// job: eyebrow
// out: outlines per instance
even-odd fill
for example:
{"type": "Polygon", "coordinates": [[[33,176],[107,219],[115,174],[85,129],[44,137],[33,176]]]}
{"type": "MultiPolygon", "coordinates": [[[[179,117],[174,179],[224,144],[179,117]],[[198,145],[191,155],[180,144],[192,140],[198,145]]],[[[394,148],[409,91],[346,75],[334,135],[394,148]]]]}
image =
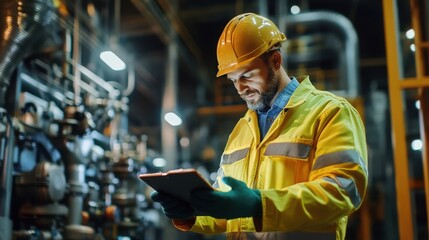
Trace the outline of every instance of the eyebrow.
{"type": "MultiPolygon", "coordinates": [[[[239,80],[242,76],[243,78],[243,75],[247,74],[255,70],[253,69],[249,69],[251,70],[247,70],[240,74],[239,74],[238,78],[239,80]]],[[[233,78],[228,77],[226,78],[232,81],[235,79],[233,78]]]]}

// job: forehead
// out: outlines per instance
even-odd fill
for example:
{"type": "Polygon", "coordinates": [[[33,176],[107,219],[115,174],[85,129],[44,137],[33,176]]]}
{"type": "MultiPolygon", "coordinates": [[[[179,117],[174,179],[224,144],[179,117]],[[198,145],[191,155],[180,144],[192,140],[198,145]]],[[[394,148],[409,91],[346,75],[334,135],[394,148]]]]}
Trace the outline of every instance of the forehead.
{"type": "Polygon", "coordinates": [[[260,58],[256,58],[247,64],[227,74],[227,78],[230,79],[237,79],[244,74],[249,72],[261,70],[261,68],[265,67],[265,65],[264,61],[260,58]]]}

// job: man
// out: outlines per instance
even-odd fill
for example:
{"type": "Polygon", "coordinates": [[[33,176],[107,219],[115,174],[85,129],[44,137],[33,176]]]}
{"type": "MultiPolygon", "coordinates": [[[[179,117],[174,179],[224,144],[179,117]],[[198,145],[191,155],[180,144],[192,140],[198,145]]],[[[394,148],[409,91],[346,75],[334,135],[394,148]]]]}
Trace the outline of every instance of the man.
{"type": "Polygon", "coordinates": [[[218,178],[214,185],[219,191],[194,191],[191,196],[191,203],[187,204],[168,195],[154,191],[151,196],[153,200],[161,203],[164,213],[173,220],[174,225],[180,230],[204,233],[226,233],[228,239],[345,239],[346,228],[348,216],[359,208],[364,198],[367,184],[367,153],[364,127],[358,112],[345,100],[328,92],[316,90],[311,83],[308,76],[298,79],[288,76],[282,64],[280,49],[281,43],[287,39],[272,21],[256,14],[246,13],[234,17],[226,26],[218,42],[217,55],[219,66],[217,76],[227,75],[250,110],[240,119],[230,135],[221,160],[218,178]]]}

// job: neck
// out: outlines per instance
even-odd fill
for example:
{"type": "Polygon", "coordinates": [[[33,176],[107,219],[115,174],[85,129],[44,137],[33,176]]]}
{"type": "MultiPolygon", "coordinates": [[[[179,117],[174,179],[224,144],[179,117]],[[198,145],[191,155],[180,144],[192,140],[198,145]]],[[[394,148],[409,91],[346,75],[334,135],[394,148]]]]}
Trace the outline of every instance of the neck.
{"type": "Polygon", "coordinates": [[[279,70],[279,88],[277,94],[285,88],[291,81],[291,80],[287,74],[284,68],[282,66],[279,70]]]}
{"type": "Polygon", "coordinates": [[[280,67],[279,71],[278,69],[279,79],[279,86],[277,90],[277,92],[270,104],[271,107],[273,103],[274,102],[278,95],[291,81],[291,80],[287,74],[284,68],[282,67],[280,67]]]}

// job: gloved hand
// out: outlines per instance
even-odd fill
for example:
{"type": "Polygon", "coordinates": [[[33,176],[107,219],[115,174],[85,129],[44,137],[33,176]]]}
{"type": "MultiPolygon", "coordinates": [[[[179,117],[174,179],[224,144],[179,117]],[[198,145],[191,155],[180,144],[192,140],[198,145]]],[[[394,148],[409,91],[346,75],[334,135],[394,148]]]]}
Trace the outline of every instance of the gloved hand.
{"type": "Polygon", "coordinates": [[[231,177],[223,177],[222,181],[231,187],[231,190],[227,192],[216,191],[198,190],[191,192],[191,205],[200,213],[220,219],[231,219],[243,217],[260,217],[262,214],[262,204],[259,190],[248,188],[244,182],[235,179],[231,177]]]}
{"type": "Polygon", "coordinates": [[[196,211],[191,207],[188,204],[181,200],[168,194],[161,193],[156,191],[152,191],[151,194],[151,198],[154,202],[158,202],[162,205],[162,210],[167,217],[173,219],[183,219],[181,220],[193,218],[196,211]]]}

